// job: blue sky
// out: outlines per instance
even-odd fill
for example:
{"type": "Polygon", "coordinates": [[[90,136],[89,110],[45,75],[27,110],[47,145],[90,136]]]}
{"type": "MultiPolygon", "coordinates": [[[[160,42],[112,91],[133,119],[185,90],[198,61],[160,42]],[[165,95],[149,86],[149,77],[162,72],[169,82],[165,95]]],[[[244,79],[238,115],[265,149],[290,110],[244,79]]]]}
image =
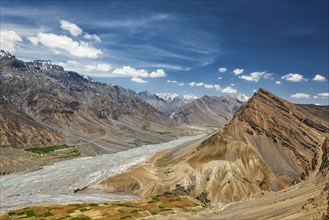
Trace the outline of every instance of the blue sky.
{"type": "Polygon", "coordinates": [[[328,13],[328,1],[311,0],[307,1],[250,1],[191,1],[187,0],[175,1],[134,1],[130,0],[118,1],[89,1],[85,0],[67,1],[33,1],[1,0],[1,48],[9,51],[22,60],[49,59],[67,69],[76,71],[84,75],[88,75],[99,81],[116,84],[139,91],[148,90],[155,93],[162,92],[173,92],[181,94],[208,95],[219,95],[239,92],[251,96],[260,86],[290,101],[297,103],[310,103],[329,104],[328,81],[328,47],[328,13]]]}

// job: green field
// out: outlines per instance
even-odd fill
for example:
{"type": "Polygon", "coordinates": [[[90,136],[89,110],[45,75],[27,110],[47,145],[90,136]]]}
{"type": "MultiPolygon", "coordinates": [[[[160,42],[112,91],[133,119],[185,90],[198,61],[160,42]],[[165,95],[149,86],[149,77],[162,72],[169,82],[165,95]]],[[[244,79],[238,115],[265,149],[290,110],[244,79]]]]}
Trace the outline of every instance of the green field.
{"type": "Polygon", "coordinates": [[[63,146],[55,145],[53,146],[39,147],[27,148],[23,150],[28,151],[33,153],[44,154],[60,149],[63,149],[64,148],[63,146]]]}

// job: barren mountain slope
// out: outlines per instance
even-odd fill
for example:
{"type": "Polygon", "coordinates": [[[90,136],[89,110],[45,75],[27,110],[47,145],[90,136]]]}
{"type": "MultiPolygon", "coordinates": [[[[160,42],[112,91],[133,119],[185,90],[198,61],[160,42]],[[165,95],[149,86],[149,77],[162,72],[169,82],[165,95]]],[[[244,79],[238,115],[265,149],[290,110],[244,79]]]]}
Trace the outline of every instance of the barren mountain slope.
{"type": "Polygon", "coordinates": [[[20,112],[12,105],[8,103],[2,99],[0,99],[0,147],[9,147],[14,145],[18,148],[22,148],[27,145],[30,146],[41,145],[45,146],[51,144],[61,144],[64,137],[63,133],[53,130],[35,121],[24,113],[20,112]]]}
{"type": "MultiPolygon", "coordinates": [[[[88,142],[95,152],[110,152],[117,149],[113,149],[110,147],[120,146],[124,149],[145,143],[156,143],[170,140],[174,136],[181,133],[173,121],[149,105],[136,98],[121,87],[94,82],[74,72],[66,71],[61,67],[53,64],[49,61],[42,61],[24,62],[17,59],[13,56],[2,51],[0,59],[1,74],[0,75],[0,97],[1,97],[34,120],[55,130],[58,130],[67,135],[65,141],[76,144],[88,142]]],[[[11,146],[15,148],[15,142],[10,142],[11,146]]]]}
{"type": "Polygon", "coordinates": [[[283,100],[264,90],[260,89],[249,102],[240,109],[229,124],[224,127],[223,131],[219,131],[204,141],[195,148],[186,147],[187,151],[176,155],[175,150],[159,153],[149,160],[146,164],[128,172],[112,178],[96,185],[89,187],[90,190],[99,190],[108,192],[123,191],[131,191],[143,196],[162,194],[172,194],[179,193],[188,194],[199,198],[206,197],[213,202],[221,202],[226,203],[248,199],[256,197],[267,191],[278,191],[306,178],[311,174],[318,164],[320,150],[326,138],[329,134],[329,129],[327,123],[318,120],[309,113],[305,113],[293,104],[283,100]]]}
{"type": "Polygon", "coordinates": [[[204,96],[197,99],[188,104],[184,105],[176,111],[174,115],[173,114],[173,119],[179,123],[205,127],[206,126],[223,127],[226,123],[230,121],[233,116],[235,112],[243,103],[237,99],[233,97],[229,96],[220,96],[222,97],[215,96],[209,97],[211,96],[204,96]]]}

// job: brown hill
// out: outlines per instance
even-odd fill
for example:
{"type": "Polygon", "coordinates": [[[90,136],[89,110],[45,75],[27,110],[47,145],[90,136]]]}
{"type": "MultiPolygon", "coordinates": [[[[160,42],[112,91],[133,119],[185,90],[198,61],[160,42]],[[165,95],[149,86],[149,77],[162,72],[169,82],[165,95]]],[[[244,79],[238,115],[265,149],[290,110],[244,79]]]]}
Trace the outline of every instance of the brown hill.
{"type": "Polygon", "coordinates": [[[107,192],[130,191],[142,196],[161,194],[188,194],[205,201],[205,197],[211,201],[226,203],[258,197],[266,192],[281,190],[305,179],[315,172],[322,162],[322,146],[325,140],[329,135],[329,128],[328,121],[320,120],[309,112],[304,112],[301,108],[282,99],[261,88],[235,115],[229,124],[224,127],[223,131],[219,131],[214,134],[195,147],[188,146],[181,146],[179,150],[175,149],[158,153],[145,164],[130,171],[89,187],[89,190],[99,190],[107,192]]]}

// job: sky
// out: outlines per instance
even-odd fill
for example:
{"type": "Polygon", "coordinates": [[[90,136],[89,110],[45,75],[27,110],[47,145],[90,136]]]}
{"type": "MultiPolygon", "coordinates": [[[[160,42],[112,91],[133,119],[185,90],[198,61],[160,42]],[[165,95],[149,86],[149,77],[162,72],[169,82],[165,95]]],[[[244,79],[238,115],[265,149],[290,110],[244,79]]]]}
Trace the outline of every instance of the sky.
{"type": "Polygon", "coordinates": [[[263,1],[187,0],[174,1],[168,0],[120,0],[50,0],[35,1],[1,0],[0,47],[25,61],[46,59],[65,68],[91,77],[96,81],[119,85],[139,92],[146,90],[155,93],[167,92],[181,94],[192,94],[200,97],[204,95],[220,95],[240,93],[250,96],[261,87],[283,98],[295,103],[308,103],[329,105],[328,81],[329,77],[329,47],[328,43],[329,21],[329,1],[314,0],[304,1],[287,0],[263,1]]]}

